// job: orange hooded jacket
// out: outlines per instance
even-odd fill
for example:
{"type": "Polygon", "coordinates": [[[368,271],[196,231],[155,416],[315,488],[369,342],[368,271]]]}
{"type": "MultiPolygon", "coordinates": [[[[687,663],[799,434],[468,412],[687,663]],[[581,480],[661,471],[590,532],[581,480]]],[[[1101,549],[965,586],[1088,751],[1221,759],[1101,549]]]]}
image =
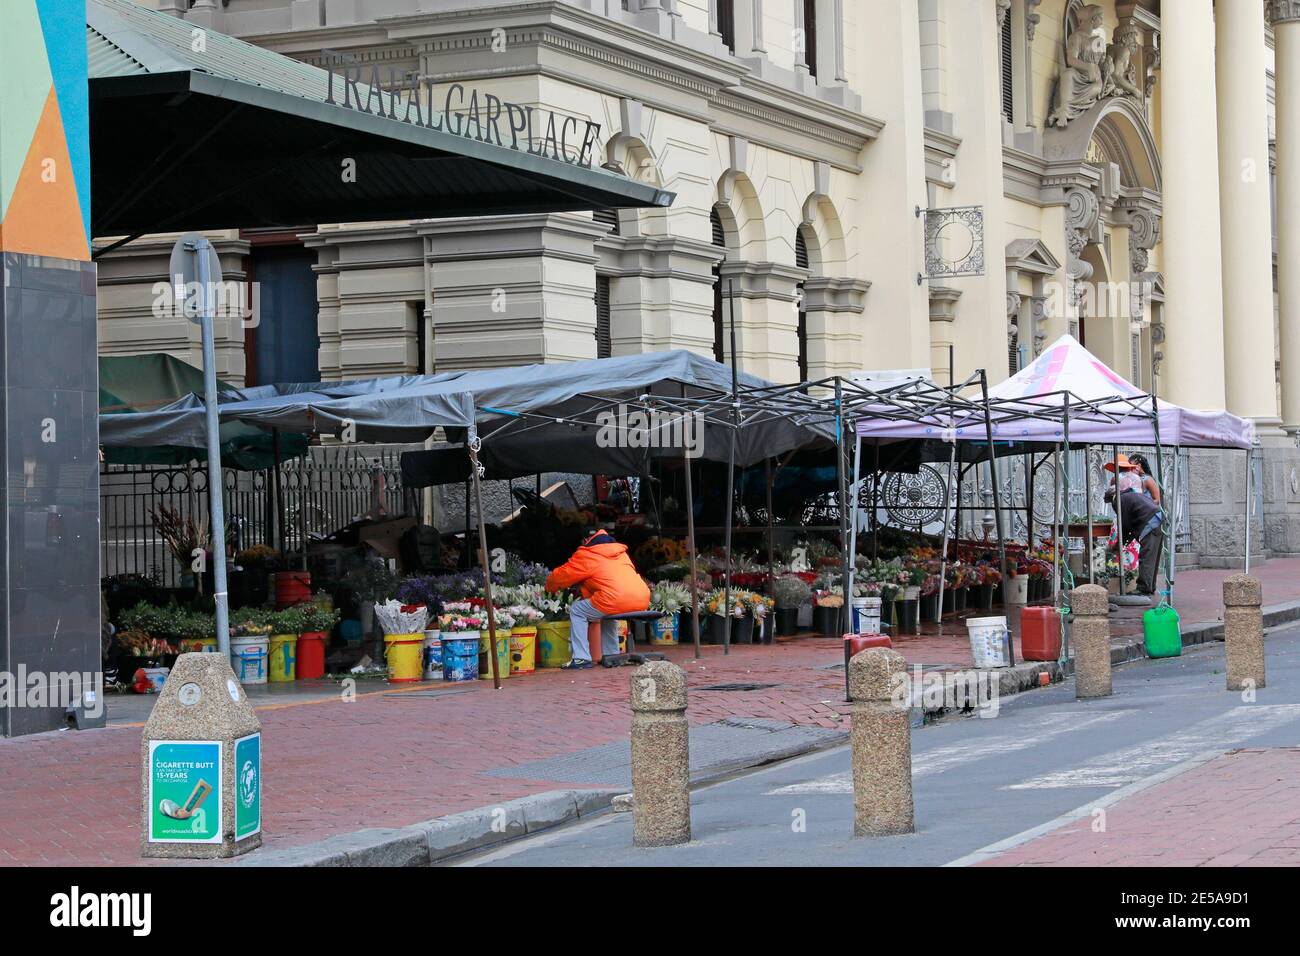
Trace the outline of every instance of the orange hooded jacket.
{"type": "Polygon", "coordinates": [[[648,609],[650,596],[649,587],[636,571],[631,559],[627,555],[627,547],[603,532],[597,532],[588,538],[565,564],[553,570],[545,583],[546,591],[555,591],[577,585],[584,597],[590,599],[596,608],[605,614],[615,614],[648,609]]]}

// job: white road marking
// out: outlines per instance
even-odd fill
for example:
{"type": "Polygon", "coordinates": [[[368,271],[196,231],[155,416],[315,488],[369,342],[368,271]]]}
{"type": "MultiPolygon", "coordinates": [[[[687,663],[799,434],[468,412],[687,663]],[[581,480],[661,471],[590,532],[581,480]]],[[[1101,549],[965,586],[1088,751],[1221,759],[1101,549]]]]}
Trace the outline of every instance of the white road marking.
{"type": "Polygon", "coordinates": [[[1222,751],[1216,750],[1197,755],[1155,774],[1132,783],[1046,822],[1005,839],[988,845],[945,864],[944,867],[961,867],[972,866],[994,858],[1007,851],[1048,833],[1055,831],[1069,824],[1093,815],[1096,810],[1106,808],[1133,795],[1206,763],[1222,755],[1222,751]]]}
{"type": "Polygon", "coordinates": [[[1058,771],[1031,778],[1002,789],[1024,789],[1086,787],[1121,787],[1207,750],[1226,750],[1253,737],[1300,718],[1300,704],[1274,705],[1255,704],[1239,706],[1156,740],[1094,757],[1073,769],[1058,771]]]}
{"type": "MultiPolygon", "coordinates": [[[[966,762],[1027,749],[1048,741],[1061,735],[1117,719],[1132,711],[1118,710],[1098,713],[1054,712],[1037,719],[1032,726],[1019,732],[989,737],[915,753],[912,759],[913,778],[929,774],[940,773],[966,762]]],[[[852,794],[851,770],[767,791],[766,795],[812,794],[852,794]]]]}

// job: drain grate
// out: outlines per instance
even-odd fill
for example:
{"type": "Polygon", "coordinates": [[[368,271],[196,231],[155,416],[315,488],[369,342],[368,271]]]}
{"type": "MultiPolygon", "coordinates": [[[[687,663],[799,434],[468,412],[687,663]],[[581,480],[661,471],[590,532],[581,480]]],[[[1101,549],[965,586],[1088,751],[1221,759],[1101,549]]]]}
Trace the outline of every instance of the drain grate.
{"type": "Polygon", "coordinates": [[[704,691],[733,692],[740,692],[753,691],[773,688],[780,685],[773,683],[731,683],[729,684],[718,684],[695,688],[695,690],[704,691]]]}

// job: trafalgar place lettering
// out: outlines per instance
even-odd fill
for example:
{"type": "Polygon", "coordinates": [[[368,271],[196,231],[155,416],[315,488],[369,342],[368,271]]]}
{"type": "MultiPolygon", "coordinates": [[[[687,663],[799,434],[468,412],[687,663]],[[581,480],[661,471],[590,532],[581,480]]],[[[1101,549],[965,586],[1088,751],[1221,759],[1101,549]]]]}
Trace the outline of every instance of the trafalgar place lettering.
{"type": "Polygon", "coordinates": [[[369,84],[361,86],[359,66],[344,65],[337,70],[329,64],[326,103],[504,147],[589,168],[600,140],[601,125],[539,108],[507,102],[490,93],[483,94],[460,83],[452,83],[443,94],[435,91],[436,79],[411,73],[399,78],[391,69],[387,88],[382,84],[378,66],[371,66],[369,84]]]}

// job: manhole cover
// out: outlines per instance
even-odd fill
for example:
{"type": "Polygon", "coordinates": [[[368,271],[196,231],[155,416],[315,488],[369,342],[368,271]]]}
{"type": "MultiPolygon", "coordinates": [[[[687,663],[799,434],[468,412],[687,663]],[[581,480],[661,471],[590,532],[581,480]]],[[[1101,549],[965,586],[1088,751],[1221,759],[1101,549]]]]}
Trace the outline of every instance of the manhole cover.
{"type": "Polygon", "coordinates": [[[779,685],[772,683],[733,683],[729,684],[720,684],[701,687],[695,689],[701,691],[740,692],[752,691],[776,687],[779,685]]]}

